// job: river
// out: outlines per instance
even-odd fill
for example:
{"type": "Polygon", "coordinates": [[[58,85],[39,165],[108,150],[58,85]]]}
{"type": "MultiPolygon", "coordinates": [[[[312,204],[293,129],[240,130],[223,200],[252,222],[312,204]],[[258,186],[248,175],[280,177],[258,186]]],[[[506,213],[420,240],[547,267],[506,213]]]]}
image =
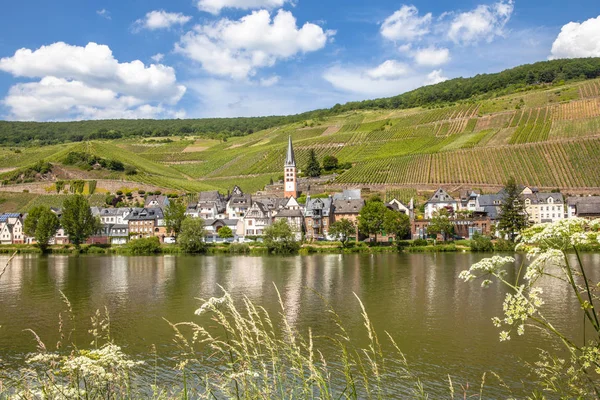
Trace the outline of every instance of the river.
{"type": "MultiPolygon", "coordinates": [[[[87,322],[96,309],[109,308],[114,339],[129,354],[142,359],[152,358],[150,348],[155,345],[163,366],[160,370],[164,380],[174,379],[169,360],[176,351],[172,341],[173,333],[165,319],[174,322],[197,320],[193,312],[202,304],[198,299],[221,295],[220,284],[236,299],[245,296],[274,313],[279,311],[275,285],[281,293],[288,320],[293,327],[305,333],[310,326],[316,334],[329,334],[335,329],[323,307],[322,300],[309,289],[319,292],[338,312],[355,337],[366,339],[360,317],[360,307],[353,294],[361,298],[373,323],[383,340],[385,330],[390,333],[404,353],[411,367],[424,381],[426,389],[437,397],[447,393],[447,376],[451,375],[455,384],[479,385],[483,372],[494,371],[518,392],[523,385],[527,387],[530,378],[521,361],[535,361],[540,347],[559,346],[539,330],[528,329],[527,334],[502,343],[498,339],[498,329],[491,324],[491,317],[501,315],[505,290],[496,284],[485,290],[476,283],[467,284],[457,279],[458,273],[485,256],[471,253],[434,254],[324,255],[297,257],[163,256],[134,257],[118,256],[46,256],[25,255],[16,257],[0,281],[0,357],[6,369],[18,366],[24,354],[35,350],[34,338],[23,329],[33,329],[46,344],[58,342],[58,314],[65,309],[59,290],[67,296],[81,326],[75,338],[78,344],[88,344],[87,322]]],[[[576,300],[567,287],[555,281],[542,280],[545,304],[543,311],[556,327],[574,337],[582,335],[582,320],[576,300]]],[[[488,393],[491,397],[507,395],[489,378],[491,387],[488,393]]],[[[600,265],[600,255],[584,255],[586,265],[600,265]]],[[[598,269],[592,268],[592,280],[600,277],[598,269]]],[[[3,256],[0,260],[2,267],[8,258],[3,256]]]]}

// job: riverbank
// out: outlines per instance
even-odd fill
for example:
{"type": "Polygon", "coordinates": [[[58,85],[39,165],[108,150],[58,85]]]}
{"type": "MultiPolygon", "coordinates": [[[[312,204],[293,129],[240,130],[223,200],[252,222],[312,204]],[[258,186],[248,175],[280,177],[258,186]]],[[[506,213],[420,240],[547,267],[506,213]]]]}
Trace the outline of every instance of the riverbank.
{"type": "MultiPolygon", "coordinates": [[[[451,242],[439,242],[435,243],[431,240],[409,240],[398,243],[351,243],[344,248],[340,242],[318,242],[302,244],[297,254],[301,255],[324,254],[370,254],[393,253],[441,253],[464,252],[509,252],[514,251],[514,246],[504,241],[493,242],[490,247],[482,249],[470,240],[462,240],[451,242]]],[[[72,245],[55,245],[48,248],[47,254],[98,254],[133,255],[131,250],[126,244],[117,246],[95,244],[91,245],[82,245],[79,250],[72,245]]],[[[205,254],[212,255],[245,255],[260,256],[269,255],[269,251],[264,244],[257,242],[255,243],[232,243],[212,244],[207,246],[205,254]]],[[[0,254],[41,254],[41,250],[34,245],[5,245],[0,247],[0,254]]],[[[136,252],[135,255],[176,254],[186,254],[178,245],[164,244],[157,248],[146,252],[136,252]]],[[[592,253],[600,253],[600,244],[583,246],[580,251],[592,253]]]]}

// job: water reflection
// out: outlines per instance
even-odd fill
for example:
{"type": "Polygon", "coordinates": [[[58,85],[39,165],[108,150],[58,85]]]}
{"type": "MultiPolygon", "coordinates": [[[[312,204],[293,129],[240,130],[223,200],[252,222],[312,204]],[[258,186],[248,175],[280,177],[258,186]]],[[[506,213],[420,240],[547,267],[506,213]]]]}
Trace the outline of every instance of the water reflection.
{"type": "MultiPolygon", "coordinates": [[[[274,284],[280,292],[287,320],[294,328],[306,332],[309,326],[323,334],[333,334],[336,328],[325,311],[322,300],[309,289],[317,291],[338,311],[351,335],[366,340],[360,316],[360,308],[354,294],[361,298],[376,329],[390,333],[425,380],[434,386],[449,373],[460,376],[462,382],[478,380],[483,371],[492,368],[510,382],[517,384],[526,372],[514,364],[517,357],[532,361],[539,346],[550,345],[549,339],[532,330],[524,337],[502,344],[497,341],[498,332],[491,324],[490,317],[501,314],[505,290],[498,284],[484,290],[476,284],[467,285],[457,280],[458,273],[484,256],[467,254],[431,254],[331,255],[300,257],[203,257],[172,256],[150,257],[96,256],[69,257],[60,255],[45,257],[26,255],[17,257],[0,281],[0,357],[6,359],[34,349],[32,338],[22,333],[24,328],[33,328],[48,344],[58,341],[58,314],[65,311],[59,291],[65,292],[82,325],[96,309],[106,306],[110,313],[116,340],[132,353],[145,355],[151,344],[156,344],[164,358],[174,351],[171,344],[172,332],[163,318],[176,322],[198,319],[192,313],[201,304],[197,299],[223,295],[218,285],[222,285],[236,299],[247,297],[273,314],[281,312],[274,284]]],[[[566,284],[543,278],[538,284],[544,289],[544,313],[560,329],[576,337],[582,337],[582,321],[577,312],[578,304],[566,284]]],[[[591,267],[591,279],[600,278],[599,255],[585,255],[584,262],[591,267]]],[[[86,329],[82,328],[75,340],[81,343],[88,343],[86,329]]],[[[508,279],[515,279],[519,265],[509,269],[508,279]]],[[[0,266],[10,257],[0,256],[0,266]]]]}

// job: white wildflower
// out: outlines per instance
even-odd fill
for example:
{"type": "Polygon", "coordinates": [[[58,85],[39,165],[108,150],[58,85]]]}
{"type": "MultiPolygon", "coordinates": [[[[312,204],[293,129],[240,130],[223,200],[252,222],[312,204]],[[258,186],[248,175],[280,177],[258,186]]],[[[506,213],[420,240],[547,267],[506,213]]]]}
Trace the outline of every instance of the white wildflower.
{"type": "Polygon", "coordinates": [[[550,249],[543,252],[539,251],[532,251],[528,254],[535,254],[535,259],[531,262],[527,268],[524,278],[532,283],[542,275],[543,275],[545,269],[550,266],[556,266],[561,267],[565,265],[565,257],[561,250],[550,249]]]}
{"type": "Polygon", "coordinates": [[[509,334],[510,333],[506,331],[502,331],[500,334],[500,340],[501,342],[505,341],[509,341],[511,338],[509,334]]]}

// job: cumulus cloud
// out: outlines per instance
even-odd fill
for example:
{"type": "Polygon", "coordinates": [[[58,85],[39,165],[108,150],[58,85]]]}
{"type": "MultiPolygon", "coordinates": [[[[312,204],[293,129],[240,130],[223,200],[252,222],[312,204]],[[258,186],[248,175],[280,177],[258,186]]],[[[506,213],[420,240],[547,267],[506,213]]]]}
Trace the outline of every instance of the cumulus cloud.
{"type": "Polygon", "coordinates": [[[24,49],[17,50],[13,56],[0,59],[0,70],[21,78],[40,79],[35,82],[18,83],[12,87],[3,102],[11,112],[10,118],[28,120],[96,118],[102,115],[110,115],[114,117],[132,118],[147,115],[157,116],[170,113],[162,104],[175,105],[185,93],[186,87],[178,84],[173,68],[159,64],[146,65],[138,60],[126,63],[121,63],[113,57],[112,52],[108,46],[91,43],[84,47],[67,45],[61,41],[48,46],[43,46],[36,50],[24,49]]]}
{"type": "Polygon", "coordinates": [[[215,14],[219,14],[223,9],[230,8],[234,8],[247,10],[252,9],[272,9],[282,7],[287,2],[291,2],[288,0],[198,0],[197,5],[199,10],[215,14]]]}
{"type": "Polygon", "coordinates": [[[414,58],[416,63],[421,66],[437,66],[442,65],[450,61],[450,51],[446,48],[427,47],[427,48],[420,49],[414,52],[414,58]]]}
{"type": "Polygon", "coordinates": [[[387,60],[380,65],[375,68],[366,71],[366,75],[371,78],[376,80],[383,79],[388,80],[392,80],[397,79],[406,75],[410,70],[406,64],[399,62],[395,60],[387,60]]]}
{"type": "Polygon", "coordinates": [[[179,13],[173,13],[162,10],[155,10],[147,13],[143,19],[138,19],[134,24],[134,31],[139,31],[143,29],[153,30],[164,29],[168,29],[176,25],[184,25],[190,21],[192,17],[179,13]]]}
{"type": "Polygon", "coordinates": [[[448,78],[443,76],[443,71],[440,69],[436,70],[435,70],[428,74],[426,79],[425,82],[426,85],[432,85],[446,81],[448,78]]]}
{"type": "Polygon", "coordinates": [[[550,59],[567,58],[600,57],[600,15],[596,18],[592,18],[587,20],[582,23],[571,22],[563,26],[558,36],[552,46],[550,59]]]}
{"type": "Polygon", "coordinates": [[[412,41],[421,37],[429,33],[433,14],[429,13],[420,18],[418,9],[414,6],[403,5],[400,9],[390,16],[386,18],[381,27],[381,32],[382,36],[390,40],[412,41]]]}
{"type": "Polygon", "coordinates": [[[154,54],[156,55],[151,56],[151,58],[154,62],[159,63],[164,59],[164,54],[160,53],[154,54]]]}
{"type": "Polygon", "coordinates": [[[182,54],[191,59],[199,62],[206,71],[212,74],[231,77],[235,79],[244,79],[254,75],[259,68],[273,66],[278,60],[287,59],[297,55],[321,50],[335,33],[334,31],[324,31],[320,26],[310,23],[305,23],[301,28],[297,27],[296,20],[291,12],[279,10],[273,19],[267,10],[259,10],[236,21],[225,18],[215,22],[204,25],[198,25],[191,31],[184,35],[176,45],[175,51],[182,54]]]}
{"type": "Polygon", "coordinates": [[[417,88],[428,83],[427,76],[419,72],[409,71],[402,75],[398,74],[394,77],[389,76],[385,78],[382,76],[374,77],[373,71],[377,70],[380,66],[376,68],[360,68],[352,67],[334,66],[325,71],[323,78],[336,88],[346,92],[358,94],[363,96],[374,97],[384,97],[397,95],[417,88]]]}
{"type": "Polygon", "coordinates": [[[101,9],[96,11],[97,15],[98,15],[108,20],[110,20],[112,19],[109,11],[105,9],[101,9]]]}
{"type": "Polygon", "coordinates": [[[510,19],[514,10],[514,4],[513,0],[505,0],[489,5],[480,5],[473,10],[455,15],[451,22],[447,33],[449,38],[454,42],[458,44],[473,44],[483,40],[490,42],[497,36],[502,36],[504,33],[504,27],[510,19]]]}

